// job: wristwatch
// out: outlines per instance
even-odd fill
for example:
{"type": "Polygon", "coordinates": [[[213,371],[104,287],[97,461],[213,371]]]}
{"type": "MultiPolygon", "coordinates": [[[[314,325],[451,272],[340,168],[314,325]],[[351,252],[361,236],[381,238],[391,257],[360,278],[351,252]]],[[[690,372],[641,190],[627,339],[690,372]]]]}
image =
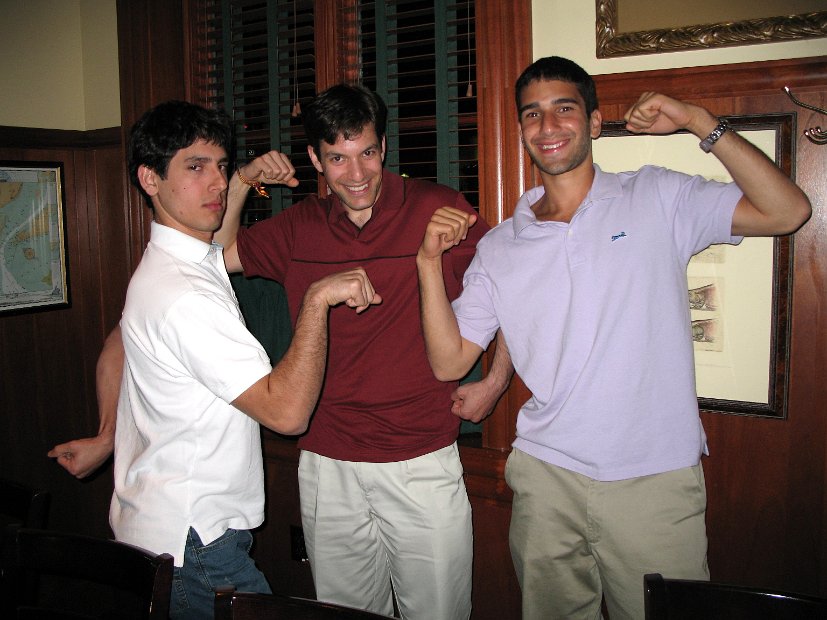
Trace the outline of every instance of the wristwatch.
{"type": "Polygon", "coordinates": [[[710,152],[713,146],[729,128],[728,120],[724,119],[720,119],[717,125],[708,136],[699,143],[700,148],[706,153],[710,152]]]}

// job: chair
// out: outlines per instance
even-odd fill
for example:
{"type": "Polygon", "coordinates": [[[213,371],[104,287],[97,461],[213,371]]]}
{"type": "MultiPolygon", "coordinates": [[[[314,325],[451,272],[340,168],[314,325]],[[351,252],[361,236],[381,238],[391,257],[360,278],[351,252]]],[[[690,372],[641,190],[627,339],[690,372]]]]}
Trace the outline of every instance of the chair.
{"type": "Polygon", "coordinates": [[[747,620],[802,620],[827,618],[827,600],[798,594],[720,583],[688,580],[666,579],[659,574],[646,574],[644,580],[645,620],[747,620]]]}
{"type": "MultiPolygon", "coordinates": [[[[8,537],[13,537],[16,530],[21,527],[38,528],[46,528],[50,498],[50,494],[5,478],[0,478],[0,558],[8,537]]],[[[10,614],[10,602],[14,596],[16,585],[8,574],[4,564],[0,563],[0,613],[4,618],[10,614]]]]}
{"type": "Polygon", "coordinates": [[[22,527],[35,528],[45,528],[47,522],[50,496],[48,492],[35,489],[7,479],[0,478],[0,521],[3,525],[16,524],[22,527]]]}
{"type": "Polygon", "coordinates": [[[361,610],[308,599],[274,594],[261,594],[245,592],[237,592],[231,589],[217,591],[215,599],[215,620],[262,620],[267,619],[290,620],[374,620],[387,619],[388,617],[361,610]]]}
{"type": "Polygon", "coordinates": [[[17,529],[13,539],[5,546],[3,561],[15,577],[16,584],[14,608],[18,618],[98,618],[105,617],[159,619],[168,617],[173,569],[173,557],[168,554],[156,555],[134,546],[115,541],[73,534],[31,529],[17,529]]]}

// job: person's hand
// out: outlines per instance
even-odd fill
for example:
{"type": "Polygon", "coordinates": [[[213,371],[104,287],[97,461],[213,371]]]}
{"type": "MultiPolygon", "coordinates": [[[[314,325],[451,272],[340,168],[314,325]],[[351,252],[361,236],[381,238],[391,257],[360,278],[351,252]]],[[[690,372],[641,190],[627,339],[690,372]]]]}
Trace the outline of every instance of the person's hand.
{"type": "Polygon", "coordinates": [[[697,135],[707,135],[717,123],[717,119],[708,111],[698,106],[680,101],[656,92],[644,92],[637,101],[625,114],[626,129],[634,133],[668,134],[682,129],[686,129],[697,135]]]}
{"type": "Polygon", "coordinates": [[[477,216],[462,210],[451,207],[442,207],[434,212],[426,228],[425,234],[419,252],[419,256],[424,259],[434,259],[439,257],[450,248],[457,245],[466,238],[468,229],[476,223],[477,216]]]}
{"type": "Polygon", "coordinates": [[[258,157],[247,164],[239,168],[242,175],[252,181],[258,181],[265,184],[281,184],[290,187],[295,187],[299,185],[299,181],[295,177],[295,169],[287,156],[278,151],[272,150],[258,157]]]}
{"type": "Polygon", "coordinates": [[[502,391],[492,390],[489,382],[483,381],[469,382],[458,386],[451,396],[453,401],[451,411],[455,415],[460,418],[475,423],[479,423],[491,414],[502,391]]]}
{"type": "Polygon", "coordinates": [[[343,303],[361,313],[370,306],[382,303],[382,298],[374,289],[364,269],[360,267],[335,273],[325,277],[312,284],[309,288],[305,297],[319,299],[330,307],[343,303]]]}
{"type": "Polygon", "coordinates": [[[85,478],[99,468],[109,457],[113,452],[113,437],[109,435],[99,435],[95,437],[73,440],[56,446],[47,453],[48,457],[55,458],[58,463],[71,474],[79,479],[85,478]]]}

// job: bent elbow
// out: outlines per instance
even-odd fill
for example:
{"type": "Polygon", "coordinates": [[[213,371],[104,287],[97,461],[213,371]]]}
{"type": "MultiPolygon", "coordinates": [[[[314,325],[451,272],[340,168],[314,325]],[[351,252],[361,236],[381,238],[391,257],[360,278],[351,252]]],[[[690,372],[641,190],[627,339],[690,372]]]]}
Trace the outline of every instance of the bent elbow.
{"type": "Polygon", "coordinates": [[[458,369],[432,365],[432,370],[436,379],[443,382],[448,382],[460,380],[467,374],[458,369]]]}
{"type": "Polygon", "coordinates": [[[282,435],[299,435],[304,433],[308,427],[308,421],[284,419],[281,419],[265,425],[271,430],[282,435]]]}
{"type": "Polygon", "coordinates": [[[283,430],[279,431],[281,434],[288,435],[298,435],[302,434],[308,429],[308,423],[305,419],[305,421],[298,421],[294,423],[284,426],[283,430]]]}

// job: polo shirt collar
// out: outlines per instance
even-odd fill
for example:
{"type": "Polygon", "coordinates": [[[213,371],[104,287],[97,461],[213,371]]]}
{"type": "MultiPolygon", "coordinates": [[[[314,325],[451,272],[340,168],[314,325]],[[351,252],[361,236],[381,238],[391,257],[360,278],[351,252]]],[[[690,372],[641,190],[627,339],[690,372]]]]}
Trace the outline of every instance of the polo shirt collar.
{"type": "MultiPolygon", "coordinates": [[[[375,218],[379,212],[398,209],[403,205],[405,194],[405,179],[398,175],[383,168],[382,177],[382,185],[379,197],[372,208],[371,219],[375,218]]],[[[348,218],[346,208],[339,198],[336,194],[330,193],[331,204],[328,215],[328,221],[332,224],[343,218],[348,218]]]]}
{"type": "Polygon", "coordinates": [[[150,241],[177,258],[184,261],[200,264],[220,247],[216,242],[208,244],[191,236],[152,220],[150,232],[150,241]]]}
{"type": "MultiPolygon", "coordinates": [[[[595,175],[590,189],[578,210],[582,209],[584,205],[592,204],[599,201],[616,198],[622,194],[622,187],[619,180],[615,174],[603,172],[597,164],[593,164],[595,175]]],[[[512,219],[513,229],[515,238],[528,227],[539,222],[531,207],[535,203],[544,195],[544,187],[540,185],[525,192],[518,202],[512,219]]]]}

